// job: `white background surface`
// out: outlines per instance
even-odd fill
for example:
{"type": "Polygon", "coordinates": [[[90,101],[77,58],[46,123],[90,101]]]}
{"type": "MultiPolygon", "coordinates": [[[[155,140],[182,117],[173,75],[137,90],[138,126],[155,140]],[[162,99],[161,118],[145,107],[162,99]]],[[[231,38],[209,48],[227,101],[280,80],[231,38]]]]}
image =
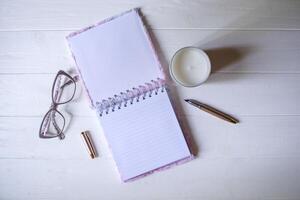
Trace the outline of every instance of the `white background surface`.
{"type": "Polygon", "coordinates": [[[248,1],[244,0],[158,1],[99,1],[95,0],[75,1],[1,0],[0,5],[0,163],[0,199],[10,200],[14,199],[208,199],[300,199],[300,103],[300,2],[289,0],[284,1],[276,0],[248,1]],[[38,139],[39,122],[50,104],[50,92],[52,81],[58,69],[67,69],[73,66],[64,38],[68,33],[133,7],[141,7],[143,13],[157,45],[164,64],[168,63],[171,56],[177,49],[184,46],[195,45],[207,50],[212,60],[214,71],[206,84],[196,88],[188,89],[173,85],[172,90],[175,97],[180,100],[178,107],[182,108],[180,115],[181,120],[186,121],[198,150],[197,159],[191,162],[128,184],[121,183],[96,117],[88,106],[88,100],[83,96],[63,109],[74,114],[65,141],[38,139]],[[184,103],[183,98],[197,99],[232,114],[241,120],[240,124],[232,125],[212,117],[184,103]],[[79,133],[84,130],[90,130],[100,155],[97,160],[90,160],[82,143],[79,133]]]}

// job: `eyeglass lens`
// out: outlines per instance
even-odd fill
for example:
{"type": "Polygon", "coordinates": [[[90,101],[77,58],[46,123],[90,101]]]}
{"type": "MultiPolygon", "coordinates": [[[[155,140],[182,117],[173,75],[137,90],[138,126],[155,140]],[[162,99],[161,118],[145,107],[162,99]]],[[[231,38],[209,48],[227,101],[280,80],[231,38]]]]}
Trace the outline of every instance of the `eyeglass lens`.
{"type": "Polygon", "coordinates": [[[76,85],[74,79],[66,73],[62,71],[60,71],[57,75],[54,81],[52,89],[52,99],[54,104],[63,104],[68,102],[72,100],[75,94],[76,89],[76,85]]]}
{"type": "Polygon", "coordinates": [[[46,114],[42,122],[41,127],[41,134],[40,132],[41,137],[48,138],[56,137],[61,135],[62,139],[64,138],[63,132],[65,124],[65,120],[62,114],[58,111],[54,109],[50,109],[46,114]],[[44,132],[42,131],[45,130],[44,132]]]}

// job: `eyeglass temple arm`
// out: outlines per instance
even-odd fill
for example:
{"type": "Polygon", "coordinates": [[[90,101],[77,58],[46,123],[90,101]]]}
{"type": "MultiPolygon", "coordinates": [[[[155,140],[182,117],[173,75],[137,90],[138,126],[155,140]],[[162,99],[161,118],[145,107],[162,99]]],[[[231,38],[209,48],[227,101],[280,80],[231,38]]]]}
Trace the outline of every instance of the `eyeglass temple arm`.
{"type": "Polygon", "coordinates": [[[56,122],[55,117],[55,112],[53,112],[51,116],[52,119],[51,120],[54,127],[58,133],[61,131],[59,127],[56,122]]]}
{"type": "Polygon", "coordinates": [[[74,79],[72,80],[70,80],[65,83],[61,86],[60,85],[60,89],[62,89],[67,86],[71,84],[72,82],[73,84],[73,80],[75,81],[76,83],[79,79],[79,75],[76,75],[72,78],[74,79]]]}
{"type": "MultiPolygon", "coordinates": [[[[79,75],[75,75],[72,79],[74,80],[70,80],[66,82],[61,86],[59,88],[62,92],[63,90],[64,88],[72,83],[73,83],[73,81],[77,82],[79,79],[79,75]]],[[[55,98],[55,99],[59,99],[60,97],[58,95],[59,93],[56,93],[55,98]]],[[[61,92],[60,92],[61,95],[63,93],[61,92]]]]}
{"type": "Polygon", "coordinates": [[[51,113],[47,119],[44,120],[46,120],[45,127],[46,127],[44,131],[43,132],[47,131],[49,127],[51,122],[52,122],[53,125],[55,129],[59,134],[60,130],[60,129],[56,122],[55,117],[55,113],[52,113],[52,115],[51,113]]]}
{"type": "MultiPolygon", "coordinates": [[[[71,84],[72,82],[73,84],[73,80],[75,81],[76,83],[79,79],[79,75],[75,75],[72,80],[70,80],[65,83],[61,86],[60,87],[61,90],[65,89],[63,88],[71,84]]],[[[50,117],[53,119],[51,120],[50,120],[55,128],[57,132],[60,132],[60,130],[54,118],[55,114],[53,113],[50,117]]],[[[60,98],[56,96],[55,98],[58,99],[56,98],[60,98]]]]}

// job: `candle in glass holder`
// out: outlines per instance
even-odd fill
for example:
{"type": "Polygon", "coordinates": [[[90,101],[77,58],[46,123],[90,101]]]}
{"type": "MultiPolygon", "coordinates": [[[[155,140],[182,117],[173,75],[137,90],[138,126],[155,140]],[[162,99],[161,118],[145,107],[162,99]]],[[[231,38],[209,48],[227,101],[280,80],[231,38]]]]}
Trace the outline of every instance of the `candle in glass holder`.
{"type": "Polygon", "coordinates": [[[169,67],[171,76],[176,82],[184,86],[189,87],[194,87],[198,86],[207,80],[211,71],[211,66],[209,58],[205,52],[198,48],[194,47],[185,47],[183,48],[178,50],[174,55],[172,59],[169,67]]]}

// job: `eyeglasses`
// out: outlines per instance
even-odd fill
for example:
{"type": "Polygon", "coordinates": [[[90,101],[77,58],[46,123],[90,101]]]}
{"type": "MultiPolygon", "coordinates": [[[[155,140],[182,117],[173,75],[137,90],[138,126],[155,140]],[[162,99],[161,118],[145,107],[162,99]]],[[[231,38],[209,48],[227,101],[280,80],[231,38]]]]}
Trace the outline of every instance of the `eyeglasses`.
{"type": "Polygon", "coordinates": [[[60,70],[57,74],[54,80],[52,87],[52,103],[48,111],[43,118],[42,122],[40,126],[39,135],[40,138],[50,138],[59,137],[59,139],[65,139],[65,134],[63,133],[65,126],[65,118],[61,112],[56,109],[60,105],[65,104],[73,100],[76,90],[76,81],[78,81],[78,76],[72,77],[64,71],[60,70]]]}

